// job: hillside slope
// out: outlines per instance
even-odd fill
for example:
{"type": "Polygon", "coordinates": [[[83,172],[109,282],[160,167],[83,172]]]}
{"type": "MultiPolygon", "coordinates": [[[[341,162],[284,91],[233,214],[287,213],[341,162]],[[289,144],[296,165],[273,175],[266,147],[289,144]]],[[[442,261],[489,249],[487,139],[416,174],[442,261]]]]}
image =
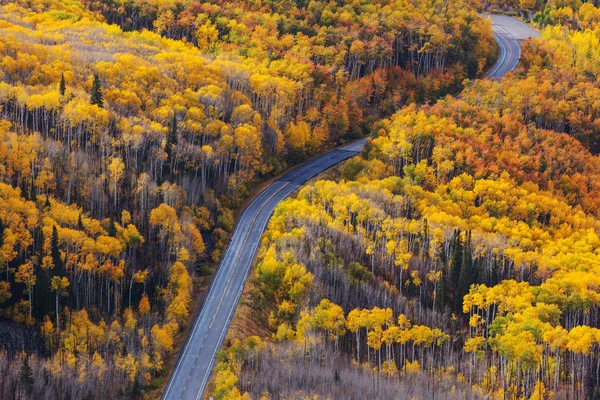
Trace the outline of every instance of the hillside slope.
{"type": "Polygon", "coordinates": [[[74,0],[2,0],[0,4],[0,302],[4,331],[19,325],[0,347],[0,398],[113,398],[138,396],[159,385],[182,330],[188,323],[193,302],[222,255],[234,223],[234,210],[248,197],[257,181],[271,177],[323,150],[369,132],[375,120],[404,104],[431,100],[460,87],[464,77],[483,71],[494,48],[488,24],[477,19],[475,11],[459,2],[442,13],[442,3],[414,2],[410,12],[398,13],[394,4],[387,4],[383,13],[361,4],[338,6],[313,3],[308,20],[305,5],[296,5],[276,15],[268,8],[252,11],[252,5],[229,8],[195,2],[113,1],[81,2],[74,0]],[[363,14],[379,25],[363,28],[345,42],[339,38],[366,22],[358,16],[363,14]],[[117,10],[122,19],[112,19],[105,10],[117,10]],[[177,33],[184,24],[191,35],[177,33]],[[22,331],[32,338],[23,342],[22,331]]]}
{"type": "Polygon", "coordinates": [[[220,354],[212,393],[217,398],[246,396],[276,398],[332,397],[359,398],[365,394],[383,398],[399,398],[408,393],[415,398],[593,398],[600,393],[597,370],[600,345],[598,279],[600,229],[597,178],[600,162],[597,145],[597,43],[599,31],[551,25],[538,38],[524,43],[521,67],[501,80],[483,80],[469,83],[458,98],[448,97],[431,105],[405,107],[386,121],[361,153],[341,166],[338,179],[320,180],[307,185],[294,198],[283,201],[276,210],[264,237],[255,270],[241,305],[242,316],[270,329],[271,335],[261,338],[237,330],[220,354]]]}

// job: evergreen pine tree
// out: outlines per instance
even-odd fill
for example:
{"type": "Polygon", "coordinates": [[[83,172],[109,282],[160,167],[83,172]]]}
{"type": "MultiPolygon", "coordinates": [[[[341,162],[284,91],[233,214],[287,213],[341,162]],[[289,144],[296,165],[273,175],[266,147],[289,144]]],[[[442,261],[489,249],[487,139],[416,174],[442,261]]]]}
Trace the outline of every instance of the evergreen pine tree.
{"type": "Polygon", "coordinates": [[[474,280],[474,274],[471,239],[471,232],[467,230],[463,253],[460,274],[456,291],[455,304],[455,308],[458,313],[462,310],[462,302],[465,295],[468,294],[471,284],[474,280]]]}
{"type": "Polygon", "coordinates": [[[38,265],[42,265],[42,261],[45,254],[44,253],[44,245],[45,239],[43,229],[39,228],[37,231],[38,237],[37,242],[37,246],[36,250],[38,259],[38,265]]]}
{"type": "Polygon", "coordinates": [[[424,259],[428,259],[429,257],[430,243],[429,233],[428,220],[424,218],[421,236],[421,245],[420,247],[421,251],[421,255],[424,259]]]}
{"type": "Polygon", "coordinates": [[[132,395],[136,395],[136,396],[140,394],[143,387],[140,382],[138,378],[136,377],[132,385],[132,395]]]}
{"type": "Polygon", "coordinates": [[[50,208],[51,204],[49,200],[49,196],[47,192],[46,194],[46,198],[44,206],[46,208],[50,208]]]}
{"type": "Polygon", "coordinates": [[[108,231],[108,235],[112,237],[115,237],[117,232],[116,233],[116,229],[114,217],[111,213],[111,215],[109,220],[108,231]]]}
{"type": "Polygon", "coordinates": [[[440,312],[444,312],[449,301],[450,293],[448,282],[448,275],[446,272],[446,268],[442,267],[442,273],[437,289],[436,303],[435,305],[436,309],[440,312]]]}
{"type": "Polygon", "coordinates": [[[34,182],[34,178],[32,176],[31,184],[31,188],[30,195],[31,199],[33,202],[37,202],[37,195],[35,186],[34,182]]]}
{"type": "Polygon", "coordinates": [[[21,191],[21,196],[26,200],[30,200],[28,187],[27,182],[26,180],[22,180],[20,187],[21,191]]]}
{"type": "Polygon", "coordinates": [[[77,224],[78,230],[82,231],[84,230],[84,226],[82,220],[82,216],[80,212],[78,216],[78,220],[77,224]]]}
{"type": "Polygon", "coordinates": [[[57,229],[55,225],[54,225],[52,230],[51,243],[50,255],[54,266],[55,275],[63,276],[62,271],[63,266],[62,265],[62,261],[59,248],[59,242],[57,229]]]}
{"type": "Polygon", "coordinates": [[[100,79],[97,73],[95,73],[90,95],[91,95],[91,99],[90,100],[91,104],[96,105],[101,108],[103,108],[103,98],[100,79]]]}
{"type": "Polygon", "coordinates": [[[463,253],[463,249],[461,237],[461,233],[460,229],[454,230],[454,233],[451,242],[452,251],[450,268],[451,266],[451,279],[450,286],[451,290],[455,290],[457,288],[460,275],[463,253]]]}
{"type": "Polygon", "coordinates": [[[173,147],[177,145],[178,141],[177,130],[177,119],[176,114],[177,113],[173,112],[173,118],[170,127],[164,150],[167,154],[170,162],[172,158],[173,147]]]}
{"type": "Polygon", "coordinates": [[[64,73],[63,75],[62,73],[59,87],[60,95],[63,96],[64,96],[66,91],[66,83],[64,77],[64,73]]]}
{"type": "Polygon", "coordinates": [[[495,255],[491,273],[490,271],[490,276],[487,283],[488,286],[494,286],[498,284],[499,282],[498,274],[499,268],[499,264],[501,261],[495,255]]]}
{"type": "Polygon", "coordinates": [[[29,395],[32,393],[33,389],[34,382],[34,378],[32,369],[29,364],[29,357],[23,354],[22,360],[22,364],[19,373],[19,381],[26,393],[29,395]]]}
{"type": "Polygon", "coordinates": [[[35,295],[38,301],[34,301],[35,312],[37,316],[42,317],[53,310],[53,297],[50,288],[50,281],[53,275],[53,270],[44,267],[43,259],[47,254],[47,248],[45,248],[45,237],[43,229],[39,226],[36,233],[37,238],[36,243],[35,256],[37,260],[35,264],[36,272],[36,284],[34,285],[35,295]]]}
{"type": "Polygon", "coordinates": [[[4,243],[4,234],[5,226],[3,221],[0,217],[0,248],[4,243]]]}

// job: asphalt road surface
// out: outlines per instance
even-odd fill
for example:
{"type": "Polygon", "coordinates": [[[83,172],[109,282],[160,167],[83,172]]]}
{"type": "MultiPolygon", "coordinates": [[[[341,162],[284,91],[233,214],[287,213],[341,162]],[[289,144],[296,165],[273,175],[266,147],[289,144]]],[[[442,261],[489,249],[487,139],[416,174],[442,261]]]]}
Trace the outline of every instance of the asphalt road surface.
{"type": "Polygon", "coordinates": [[[164,400],[189,399],[200,399],[209,380],[215,357],[221,345],[240,297],[263,233],[274,209],[279,203],[311,178],[331,167],[359,153],[363,149],[366,138],[323,155],[295,169],[273,183],[263,191],[248,205],[239,219],[228,247],[215,275],[199,315],[195,322],[187,342],[180,356],[163,396],[164,400]]]}
{"type": "MultiPolygon", "coordinates": [[[[366,138],[323,155],[295,169],[273,183],[260,193],[246,208],[237,223],[230,242],[217,270],[199,314],[195,321],[185,346],[179,358],[163,395],[163,400],[199,400],[208,384],[216,355],[220,348],[241,295],[247,277],[250,271],[262,234],[275,207],[295,190],[313,177],[333,166],[359,153],[363,149],[366,138]]],[[[497,63],[488,76],[490,78],[499,78],[516,67],[520,56],[520,46],[517,40],[525,38],[529,35],[537,35],[536,31],[521,22],[509,17],[499,16],[492,16],[495,37],[500,46],[500,55],[497,63]]]]}
{"type": "Polygon", "coordinates": [[[490,17],[492,21],[492,26],[494,33],[494,37],[499,47],[499,56],[497,61],[486,77],[490,79],[494,78],[498,79],[502,77],[507,73],[513,71],[517,66],[519,62],[521,54],[521,48],[520,41],[534,37],[539,37],[538,31],[518,19],[508,16],[483,14],[484,18],[490,17]]]}

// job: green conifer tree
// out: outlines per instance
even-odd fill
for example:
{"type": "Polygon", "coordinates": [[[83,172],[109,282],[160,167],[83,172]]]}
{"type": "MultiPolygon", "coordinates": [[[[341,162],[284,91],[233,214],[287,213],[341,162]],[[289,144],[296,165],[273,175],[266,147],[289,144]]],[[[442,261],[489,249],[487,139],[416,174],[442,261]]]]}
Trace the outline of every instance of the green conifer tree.
{"type": "Polygon", "coordinates": [[[66,84],[64,76],[62,73],[59,87],[60,95],[63,96],[64,96],[66,91],[66,84]]]}
{"type": "Polygon", "coordinates": [[[165,149],[164,149],[168,156],[170,162],[172,158],[173,147],[177,145],[178,141],[177,128],[177,117],[175,112],[173,112],[173,116],[169,131],[165,145],[165,149]]]}
{"type": "Polygon", "coordinates": [[[457,288],[460,275],[463,253],[463,249],[460,228],[454,231],[453,236],[451,240],[451,250],[452,250],[450,267],[451,267],[450,285],[450,289],[453,290],[457,288]]]}
{"type": "Polygon", "coordinates": [[[472,247],[471,240],[471,232],[467,230],[463,253],[460,274],[456,291],[455,306],[456,311],[460,313],[462,309],[462,302],[464,297],[469,291],[471,283],[474,282],[475,276],[474,278],[475,271],[473,267],[472,247]]]}
{"type": "Polygon", "coordinates": [[[31,188],[30,195],[31,199],[33,202],[37,202],[37,195],[33,177],[32,175],[31,184],[31,188]]]}
{"type": "Polygon", "coordinates": [[[4,234],[5,226],[3,221],[0,217],[0,248],[4,243],[4,234]]]}
{"type": "Polygon", "coordinates": [[[103,108],[103,101],[104,101],[102,92],[100,79],[97,73],[95,73],[90,95],[91,96],[90,100],[91,104],[96,105],[101,108],[103,108]]]}
{"type": "Polygon", "coordinates": [[[59,248],[59,241],[57,229],[55,225],[54,225],[52,230],[50,254],[54,267],[54,274],[60,276],[65,275],[62,273],[63,265],[59,248]]]}
{"type": "Polygon", "coordinates": [[[21,367],[19,373],[19,381],[24,391],[29,395],[31,395],[33,388],[34,382],[34,378],[32,369],[29,364],[29,357],[23,354],[21,367]]]}
{"type": "Polygon", "coordinates": [[[84,226],[82,221],[82,217],[81,213],[79,213],[78,218],[77,227],[78,225],[78,230],[82,231],[84,230],[84,226]]]}
{"type": "Polygon", "coordinates": [[[114,216],[111,214],[109,221],[108,230],[108,235],[112,237],[115,237],[117,232],[115,223],[114,216]]]}

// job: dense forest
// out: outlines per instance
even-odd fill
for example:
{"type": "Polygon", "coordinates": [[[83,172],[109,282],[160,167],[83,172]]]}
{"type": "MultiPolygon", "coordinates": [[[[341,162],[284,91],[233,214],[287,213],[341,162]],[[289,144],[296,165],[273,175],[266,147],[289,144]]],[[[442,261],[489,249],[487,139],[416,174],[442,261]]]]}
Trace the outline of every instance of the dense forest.
{"type": "Polygon", "coordinates": [[[0,0],[0,398],[112,399],[122,397],[144,397],[163,382],[178,339],[193,313],[194,302],[220,259],[234,224],[234,214],[259,180],[273,176],[333,145],[372,133],[379,120],[410,104],[424,104],[462,89],[465,79],[480,76],[493,61],[496,51],[489,22],[479,18],[471,1],[275,2],[238,2],[154,1],[0,0]]]}
{"type": "MultiPolygon", "coordinates": [[[[600,71],[598,11],[593,4],[540,2],[530,7],[540,12],[535,18],[543,28],[541,37],[524,42],[520,68],[501,80],[468,81],[459,96],[444,98],[430,105],[410,104],[376,126],[361,155],[347,161],[326,179],[315,181],[278,206],[265,234],[254,271],[239,308],[241,317],[253,320],[256,326],[232,332],[219,356],[212,389],[215,398],[365,398],[393,398],[596,399],[600,394],[600,240],[599,75],[600,71]],[[568,21],[556,16],[569,14],[568,21]]],[[[525,6],[503,3],[495,6],[516,10],[525,6]]]]}

